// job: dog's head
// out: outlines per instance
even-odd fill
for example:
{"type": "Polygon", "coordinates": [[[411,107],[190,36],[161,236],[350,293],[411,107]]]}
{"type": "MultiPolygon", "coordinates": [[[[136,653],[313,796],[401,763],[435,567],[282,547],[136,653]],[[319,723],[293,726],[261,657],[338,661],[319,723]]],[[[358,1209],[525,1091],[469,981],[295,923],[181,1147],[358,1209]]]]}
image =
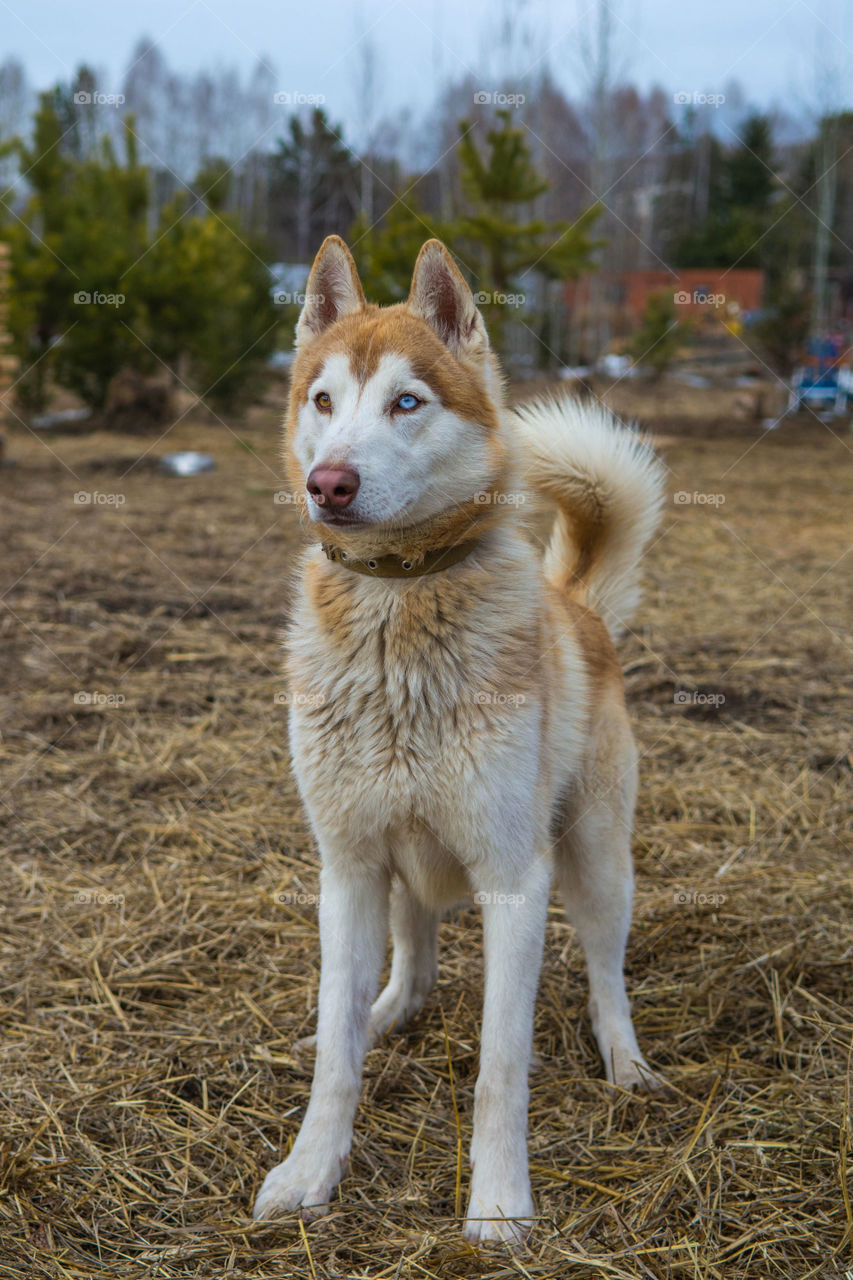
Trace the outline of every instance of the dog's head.
{"type": "Polygon", "coordinates": [[[407,302],[382,309],[366,303],[353,258],[342,240],[334,236],[325,240],[312,267],[296,332],[297,352],[293,366],[287,436],[287,458],[293,484],[306,494],[307,512],[325,538],[349,545],[379,546],[409,529],[441,522],[444,541],[454,540],[484,518],[492,496],[505,477],[509,453],[500,420],[502,394],[500,374],[472,293],[443,244],[433,239],[425,244],[418,257],[407,302]]]}

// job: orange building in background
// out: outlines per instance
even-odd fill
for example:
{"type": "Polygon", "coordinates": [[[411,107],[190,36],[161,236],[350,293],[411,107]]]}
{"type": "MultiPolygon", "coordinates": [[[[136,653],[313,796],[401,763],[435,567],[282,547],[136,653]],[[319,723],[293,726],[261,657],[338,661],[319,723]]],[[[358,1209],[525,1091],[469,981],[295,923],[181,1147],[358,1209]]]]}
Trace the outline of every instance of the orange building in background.
{"type": "Polygon", "coordinates": [[[641,322],[650,294],[671,293],[676,306],[684,308],[684,313],[697,317],[715,312],[722,318],[733,318],[763,306],[764,272],[758,269],[738,268],[691,268],[673,272],[662,270],[634,270],[622,272],[602,271],[565,284],[565,298],[574,322],[594,322],[606,316],[615,332],[628,332],[641,322]]]}

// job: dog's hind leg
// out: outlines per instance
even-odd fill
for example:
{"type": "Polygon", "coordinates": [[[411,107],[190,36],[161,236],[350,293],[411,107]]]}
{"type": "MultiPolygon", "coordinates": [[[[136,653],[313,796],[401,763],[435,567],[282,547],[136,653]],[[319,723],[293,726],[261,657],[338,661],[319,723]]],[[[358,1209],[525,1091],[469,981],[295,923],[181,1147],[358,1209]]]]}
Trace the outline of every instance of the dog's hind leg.
{"type": "Polygon", "coordinates": [[[388,983],[372,1007],[370,1018],[370,1036],[373,1041],[390,1029],[401,1027],[418,1012],[437,979],[438,913],[425,907],[415,898],[402,880],[394,879],[391,895],[390,918],[393,943],[393,955],[388,983]]]}
{"type": "Polygon", "coordinates": [[[623,969],[626,943],[631,921],[633,886],[631,831],[637,784],[637,753],[624,710],[600,713],[593,729],[590,756],[583,778],[577,783],[559,820],[562,830],[555,848],[555,870],[569,920],[576,930],[586,957],[589,980],[591,1021],[609,1081],[622,1088],[653,1087],[658,1083],[641,1056],[632,1022],[623,969]]]}

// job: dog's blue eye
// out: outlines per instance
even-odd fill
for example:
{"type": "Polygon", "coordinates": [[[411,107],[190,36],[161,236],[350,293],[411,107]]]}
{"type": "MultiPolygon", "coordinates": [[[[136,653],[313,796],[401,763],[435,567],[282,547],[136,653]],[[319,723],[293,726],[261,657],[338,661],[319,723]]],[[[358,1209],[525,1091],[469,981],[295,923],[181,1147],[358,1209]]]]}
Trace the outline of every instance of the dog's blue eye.
{"type": "Polygon", "coordinates": [[[395,407],[405,411],[411,411],[418,407],[421,403],[420,399],[412,393],[406,393],[399,398],[395,407]]]}

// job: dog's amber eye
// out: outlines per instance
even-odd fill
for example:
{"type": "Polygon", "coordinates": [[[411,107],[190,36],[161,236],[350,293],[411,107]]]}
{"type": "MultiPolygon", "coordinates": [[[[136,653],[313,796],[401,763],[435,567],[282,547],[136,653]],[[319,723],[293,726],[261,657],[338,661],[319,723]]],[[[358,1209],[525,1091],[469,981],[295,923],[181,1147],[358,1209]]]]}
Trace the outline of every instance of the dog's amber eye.
{"type": "Polygon", "coordinates": [[[326,412],[331,411],[331,399],[327,392],[319,392],[314,398],[315,404],[321,411],[326,412]]]}

